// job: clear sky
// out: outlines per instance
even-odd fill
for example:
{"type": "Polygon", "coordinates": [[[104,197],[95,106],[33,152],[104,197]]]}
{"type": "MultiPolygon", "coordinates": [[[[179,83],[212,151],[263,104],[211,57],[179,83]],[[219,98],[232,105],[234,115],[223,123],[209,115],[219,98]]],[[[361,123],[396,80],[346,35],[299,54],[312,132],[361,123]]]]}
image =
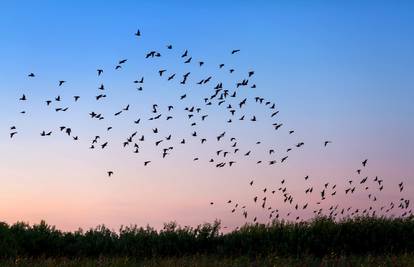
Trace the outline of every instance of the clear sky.
{"type": "MultiPolygon", "coordinates": [[[[414,194],[414,119],[414,4],[409,1],[9,1],[0,3],[0,130],[0,219],[7,222],[24,221],[34,223],[42,219],[63,229],[94,226],[103,223],[112,227],[131,224],[159,226],[174,219],[181,224],[196,224],[222,218],[224,225],[237,226],[245,221],[240,214],[232,214],[228,200],[246,206],[250,214],[265,222],[265,213],[251,201],[255,195],[263,198],[262,188],[277,189],[283,177],[298,203],[312,202],[313,209],[323,183],[338,184],[338,195],[324,206],[334,204],[367,208],[372,204],[364,191],[350,197],[343,192],[348,180],[379,176],[384,179],[385,190],[377,194],[382,203],[373,203],[378,207],[400,199],[397,184],[404,180],[404,198],[414,194]],[[250,70],[256,71],[251,80],[258,88],[241,89],[240,98],[247,96],[246,117],[258,116],[257,124],[249,121],[226,123],[230,116],[223,106],[206,107],[201,98],[211,95],[216,84],[221,81],[233,92],[235,80],[242,80],[250,70]],[[227,138],[236,137],[242,152],[255,148],[251,161],[234,154],[234,167],[216,168],[207,162],[218,149],[230,149],[229,144],[217,143],[214,138],[225,130],[227,138]],[[185,117],[184,107],[197,105],[210,117],[197,126],[198,139],[191,139],[192,128],[185,117]],[[154,127],[160,128],[161,138],[173,134],[175,150],[167,159],[161,159],[159,149],[151,144],[160,138],[151,134],[154,127]],[[134,130],[148,138],[138,155],[122,147],[122,143],[134,130]],[[164,115],[169,104],[174,105],[174,121],[147,121],[156,102],[164,115]],[[268,108],[253,102],[256,95],[275,103],[280,112],[276,118],[270,118],[268,108]],[[109,143],[108,149],[87,149],[96,134],[109,143]],[[58,131],[58,126],[70,126],[80,140],[75,142],[58,131]],[[302,141],[306,144],[302,149],[290,152],[288,162],[280,164],[287,148],[302,141]],[[101,83],[105,84],[108,97],[100,102],[93,100],[101,83]],[[159,78],[157,71],[164,68],[168,74],[177,73],[175,83],[159,78]],[[181,86],[178,81],[186,71],[191,71],[189,85],[181,86]],[[63,101],[46,108],[45,101],[61,94],[63,101]],[[87,114],[92,111],[101,111],[106,120],[92,120],[87,114]],[[302,191],[309,185],[319,188],[312,199],[302,191]],[[184,64],[181,55],[187,48],[193,59],[192,64],[184,64]],[[195,82],[210,75],[214,76],[212,83],[200,87],[195,82]],[[145,59],[145,54],[153,49],[161,52],[161,58],[145,59]],[[355,172],[366,157],[369,163],[360,177],[355,172]],[[273,166],[255,164],[258,159],[268,162],[272,157],[279,162],[273,166]],[[137,91],[133,80],[145,78],[142,92],[137,91]],[[118,60],[129,59],[121,71],[113,70],[118,60]],[[119,118],[112,115],[128,104],[132,107],[119,118]],[[10,126],[16,126],[18,133],[13,140],[9,138],[10,126]],[[43,130],[53,130],[52,137],[43,138],[38,134],[43,130]],[[68,113],[54,112],[53,107],[69,107],[68,113]],[[275,122],[284,124],[277,132],[270,125],[275,122]],[[178,140],[185,137],[191,142],[179,147],[178,140]],[[95,74],[98,68],[105,69],[101,78],[95,74]],[[79,102],[73,103],[72,95],[81,95],[79,102]],[[113,178],[106,177],[107,170],[114,170],[113,178]],[[200,145],[199,138],[208,138],[207,144],[200,145]],[[23,93],[29,99],[25,102],[18,100],[23,93]],[[273,157],[266,152],[271,148],[277,151],[273,157]],[[133,35],[138,28],[143,35],[139,38],[133,35]],[[59,79],[68,82],[62,87],[57,86],[59,79]],[[206,62],[202,69],[196,65],[199,60],[206,62]],[[27,77],[31,71],[37,75],[33,80],[27,77]],[[324,149],[325,139],[334,142],[324,149]],[[143,121],[139,126],[132,122],[139,118],[143,121]],[[187,99],[180,101],[179,96],[187,93],[187,99]],[[234,56],[229,53],[234,49],[241,49],[234,56]],[[153,161],[146,167],[142,166],[145,160],[153,161]],[[105,132],[107,126],[113,126],[113,131],[105,132]],[[252,178],[256,181],[253,187],[248,184],[252,178]],[[172,50],[165,49],[167,44],[174,45],[172,50]],[[291,129],[296,131],[291,136],[286,133],[291,129]],[[232,75],[227,72],[230,68],[236,69],[232,75]],[[309,182],[302,178],[310,175],[309,182]]],[[[285,215],[292,209],[280,197],[268,202],[285,215]]],[[[311,210],[300,213],[310,217],[311,210]]]]}

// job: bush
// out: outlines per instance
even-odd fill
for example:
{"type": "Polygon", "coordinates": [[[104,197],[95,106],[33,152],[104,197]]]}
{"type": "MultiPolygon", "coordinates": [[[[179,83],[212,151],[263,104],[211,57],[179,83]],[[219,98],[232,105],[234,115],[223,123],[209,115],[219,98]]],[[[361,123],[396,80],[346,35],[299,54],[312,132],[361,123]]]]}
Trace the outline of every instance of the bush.
{"type": "Polygon", "coordinates": [[[158,231],[148,226],[146,228],[134,226],[122,227],[118,232],[114,232],[102,225],[87,231],[63,232],[47,224],[43,221],[39,224],[31,226],[20,222],[10,225],[0,222],[0,258],[7,259],[20,258],[42,258],[55,257],[74,258],[125,257],[141,259],[147,258],[186,257],[197,255],[215,255],[225,257],[235,257],[246,256],[252,258],[274,256],[298,257],[307,255],[321,257],[332,255],[372,255],[414,253],[414,217],[405,218],[365,217],[349,218],[337,222],[327,217],[318,217],[308,222],[293,223],[284,221],[274,221],[269,224],[246,224],[238,230],[225,234],[220,232],[220,222],[208,223],[194,227],[181,227],[174,222],[165,224],[163,229],[158,231]]]}

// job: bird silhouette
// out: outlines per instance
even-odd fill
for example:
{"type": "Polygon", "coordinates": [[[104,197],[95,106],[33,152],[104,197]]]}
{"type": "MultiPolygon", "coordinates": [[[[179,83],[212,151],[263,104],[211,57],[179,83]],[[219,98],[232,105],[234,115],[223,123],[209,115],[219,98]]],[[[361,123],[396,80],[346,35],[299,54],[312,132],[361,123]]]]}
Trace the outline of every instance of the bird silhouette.
{"type": "MultiPolygon", "coordinates": [[[[144,103],[139,110],[139,118],[131,119],[135,110],[139,105],[132,102],[119,110],[96,131],[105,131],[105,143],[98,134],[86,148],[93,149],[97,152],[111,145],[125,148],[126,153],[141,154],[151,149],[158,151],[158,160],[174,158],[176,144],[196,149],[197,154],[186,158],[197,167],[207,163],[209,167],[224,170],[229,167],[236,168],[254,163],[259,173],[261,167],[278,167],[277,161],[273,157],[280,158],[280,163],[286,163],[288,156],[278,155],[280,150],[288,152],[291,163],[297,152],[303,151],[304,142],[292,141],[285,146],[278,147],[268,144],[267,140],[252,142],[253,134],[239,127],[249,127],[263,136],[269,136],[262,130],[261,125],[269,127],[274,135],[285,134],[291,135],[288,140],[300,138],[300,132],[283,128],[285,121],[279,121],[279,112],[274,101],[255,94],[260,91],[248,89],[256,87],[255,71],[230,65],[235,63],[222,61],[218,63],[209,64],[192,57],[187,50],[178,55],[173,51],[168,51],[175,65],[161,57],[162,53],[148,47],[144,56],[149,59],[159,58],[156,69],[149,73],[159,79],[166,80],[165,86],[175,87],[178,83],[181,91],[171,90],[155,99],[165,101],[152,105],[152,109],[144,108],[149,98],[145,98],[144,103]],[[119,122],[130,123],[127,126],[136,128],[132,134],[118,142],[113,142],[119,132],[125,131],[126,127],[119,127],[119,122]],[[191,62],[195,62],[200,68],[193,72],[191,62]],[[236,134],[245,135],[247,140],[236,138],[236,134]],[[175,102],[169,102],[169,96],[174,96],[175,102]],[[201,90],[192,90],[196,83],[201,90]],[[176,75],[183,79],[174,81],[176,75]],[[181,128],[189,131],[174,131],[181,128]],[[201,153],[208,153],[206,158],[201,153]],[[152,130],[153,135],[147,135],[152,130]],[[182,126],[177,124],[184,122],[182,126]]],[[[304,175],[305,183],[299,191],[312,198],[308,201],[299,201],[286,179],[282,180],[279,188],[271,188],[269,183],[258,189],[253,180],[247,185],[255,196],[254,202],[261,211],[266,213],[269,220],[283,216],[280,211],[271,207],[276,203],[269,197],[282,197],[280,203],[287,206],[289,210],[286,216],[290,220],[304,220],[303,214],[296,214],[302,210],[312,210],[315,215],[326,214],[335,219],[348,216],[372,215],[379,211],[389,215],[398,209],[408,216],[409,200],[404,198],[404,183],[400,182],[393,190],[401,192],[401,198],[376,210],[374,206],[364,208],[346,207],[341,195],[344,191],[347,198],[365,196],[370,203],[380,201],[379,193],[384,190],[384,181],[376,176],[372,179],[367,176],[342,180],[343,184],[325,181],[318,185],[313,173],[311,179],[304,175]],[[321,197],[314,200],[314,192],[321,197]],[[324,204],[332,206],[325,208],[324,204]]],[[[118,100],[112,95],[112,90],[104,80],[103,69],[97,69],[98,82],[93,88],[99,92],[91,97],[97,101],[95,106],[90,106],[96,111],[88,111],[89,117],[100,121],[105,119],[103,113],[97,110],[105,105],[114,105],[118,100]]],[[[82,103],[70,105],[66,103],[67,92],[55,97],[41,100],[51,109],[46,112],[59,112],[56,116],[58,123],[63,121],[62,113],[68,111],[64,116],[69,116],[81,106],[88,104],[88,93],[73,96],[74,102],[78,102],[82,96],[82,103]]],[[[228,200],[228,211],[247,220],[249,213],[249,221],[257,222],[257,217],[251,214],[256,210],[247,210],[238,200],[228,200]]],[[[134,92],[143,91],[144,79],[146,86],[152,79],[140,75],[134,79],[129,80],[134,92]]],[[[58,131],[71,139],[78,142],[79,138],[69,126],[61,126],[58,131]]],[[[361,175],[366,170],[368,159],[364,159],[356,174],[361,175]]],[[[114,68],[122,71],[128,59],[121,59],[114,68]]],[[[18,99],[28,106],[32,103],[31,93],[29,102],[25,93],[18,99]]],[[[12,126],[9,133],[11,140],[18,134],[16,126],[12,126]]],[[[56,132],[43,130],[39,133],[43,137],[50,136],[56,132]]],[[[239,53],[241,49],[232,49],[231,55],[239,53]]],[[[137,37],[142,37],[139,29],[133,34],[137,37]]],[[[63,86],[67,81],[59,80],[58,87],[63,86]]],[[[37,76],[33,73],[28,73],[29,79],[37,76]]],[[[114,171],[107,171],[108,178],[113,175],[114,171]]],[[[147,166],[153,161],[146,160],[143,166],[147,166]]],[[[324,147],[333,142],[323,141],[324,147]]],[[[171,50],[173,45],[167,44],[166,49],[171,50]]],[[[147,89],[140,96],[146,97],[147,89]]],[[[128,94],[118,93],[121,98],[128,94]]],[[[26,109],[19,112],[26,115],[26,109]]],[[[107,74],[115,73],[113,69],[107,74]]]]}
{"type": "Polygon", "coordinates": [[[150,163],[152,162],[150,161],[145,161],[144,164],[144,166],[146,166],[150,163]]]}

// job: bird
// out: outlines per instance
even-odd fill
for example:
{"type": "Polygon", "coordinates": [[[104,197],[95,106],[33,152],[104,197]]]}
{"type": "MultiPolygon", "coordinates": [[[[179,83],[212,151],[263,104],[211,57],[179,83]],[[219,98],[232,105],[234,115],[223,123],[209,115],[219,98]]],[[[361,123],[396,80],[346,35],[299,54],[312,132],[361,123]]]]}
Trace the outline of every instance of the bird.
{"type": "Polygon", "coordinates": [[[162,74],[167,70],[163,69],[158,71],[159,75],[160,76],[164,75],[162,74]]]}
{"type": "Polygon", "coordinates": [[[134,83],[144,83],[144,77],[140,77],[142,78],[139,80],[135,80],[134,83]]]}
{"type": "Polygon", "coordinates": [[[398,184],[400,192],[402,192],[404,188],[403,183],[404,182],[402,182],[398,184]]]}
{"type": "Polygon", "coordinates": [[[47,133],[45,131],[41,131],[43,132],[39,135],[44,136],[49,136],[53,133],[51,131],[47,133]]]}
{"type": "Polygon", "coordinates": [[[239,108],[242,108],[244,104],[245,106],[246,104],[247,98],[243,99],[239,104],[239,108]]]}
{"type": "MultiPolygon", "coordinates": [[[[223,62],[213,66],[215,72],[224,70],[219,76],[212,73],[205,74],[193,82],[189,79],[196,75],[185,70],[179,73],[163,64],[168,63],[160,61],[158,67],[152,71],[155,77],[159,77],[171,86],[175,86],[174,76],[183,76],[182,80],[176,82],[181,84],[180,88],[187,90],[180,92],[171,90],[180,101],[175,105],[168,101],[162,102],[165,106],[154,104],[147,112],[152,115],[147,120],[139,118],[134,120],[126,116],[133,111],[132,105],[127,105],[114,114],[115,118],[110,122],[119,132],[124,128],[112,123],[116,120],[122,122],[122,117],[116,117],[123,113],[129,126],[138,128],[118,145],[133,153],[142,153],[147,145],[149,150],[157,148],[159,158],[173,157],[174,153],[174,145],[177,143],[188,146],[203,145],[203,149],[196,152],[211,150],[212,154],[205,159],[214,168],[235,167],[240,164],[240,157],[245,161],[251,161],[259,167],[265,165],[276,165],[278,160],[266,157],[278,156],[279,148],[266,146],[266,140],[257,141],[254,147],[249,147],[245,140],[227,136],[231,133],[245,135],[244,128],[234,128],[236,124],[254,126],[268,123],[268,126],[283,133],[290,134],[289,138],[294,138],[300,133],[292,130],[281,128],[285,122],[274,120],[279,119],[276,104],[269,99],[259,96],[250,96],[247,90],[241,91],[240,88],[257,88],[254,80],[255,71],[250,69],[240,71],[235,66],[229,67],[230,63],[223,62]],[[181,131],[165,133],[164,127],[158,123],[167,123],[173,127],[177,125],[180,119],[186,119],[185,124],[192,129],[183,137],[181,131]],[[191,86],[197,84],[201,87],[213,81],[217,84],[211,87],[209,91],[205,90],[192,94],[191,86]],[[223,127],[218,134],[214,134],[211,140],[207,134],[214,132],[211,126],[223,127]],[[234,77],[236,69],[241,76],[227,85],[227,79],[234,77]],[[143,132],[150,131],[159,138],[144,137],[143,132]],[[195,96],[205,94],[201,99],[202,108],[196,100],[195,96]],[[249,121],[256,122],[260,118],[259,122],[250,125],[249,121]],[[220,81],[222,74],[226,82],[220,81]],[[173,122],[164,122],[164,118],[168,121],[174,119],[173,122]],[[135,137],[140,130],[140,137],[135,137]],[[221,116],[216,117],[215,111],[221,116]],[[189,107],[183,107],[184,102],[189,107]],[[215,118],[210,121],[206,118],[215,118]],[[250,113],[253,108],[254,114],[250,113]]],[[[376,176],[373,181],[367,177],[344,181],[346,185],[343,189],[329,181],[325,181],[322,185],[321,197],[314,205],[322,205],[322,200],[329,199],[339,195],[340,190],[344,190],[346,195],[367,194],[369,201],[380,200],[377,194],[384,189],[384,182],[376,176]]],[[[276,196],[279,192],[285,202],[293,210],[304,210],[312,207],[312,203],[301,203],[297,201],[284,178],[279,189],[271,189],[269,185],[253,194],[258,195],[253,198],[255,203],[269,213],[269,219],[279,218],[279,212],[271,208],[270,192],[276,196]]],[[[358,210],[353,208],[345,212],[345,207],[333,205],[329,208],[317,209],[313,212],[318,215],[325,213],[334,219],[338,219],[337,214],[346,216],[348,211],[350,216],[371,214],[372,207],[358,210]]],[[[175,60],[188,66],[193,62],[200,67],[209,61],[201,61],[192,57],[186,48],[182,54],[175,55],[175,60]]],[[[107,105],[111,104],[112,96],[109,89],[104,87],[104,83],[98,82],[95,89],[109,93],[94,96],[96,100],[104,100],[97,103],[107,105]]],[[[107,148],[109,144],[117,144],[109,138],[103,142],[100,136],[96,134],[90,145],[89,149],[107,148]]],[[[241,210],[235,200],[229,200],[229,212],[247,217],[246,205],[241,210]]],[[[71,106],[54,106],[55,102],[51,98],[42,101],[59,113],[76,109],[71,106]]],[[[293,159],[294,153],[304,146],[304,142],[296,142],[280,149],[290,152],[289,157],[293,159]]],[[[79,140],[78,136],[73,135],[74,131],[69,126],[60,126],[59,131],[74,140],[79,140]]],[[[135,87],[134,92],[143,91],[144,77],[140,77],[130,83],[135,87]]],[[[91,119],[104,120],[104,115],[95,110],[88,113],[91,119]]],[[[409,200],[402,198],[395,204],[395,209],[408,207],[409,200]]],[[[303,191],[310,197],[314,189],[318,188],[313,184],[307,184],[303,191]]],[[[150,49],[145,55],[146,58],[161,57],[161,53],[150,49]]],[[[203,163],[204,156],[199,155],[188,157],[188,161],[203,163]]],[[[114,68],[121,71],[128,59],[121,59],[114,68]]],[[[61,94],[53,98],[56,102],[65,103],[66,94],[61,94]]],[[[9,133],[11,139],[18,135],[16,126],[12,126],[9,133]]],[[[293,220],[304,220],[296,214],[290,212],[286,215],[293,220]]],[[[87,95],[80,94],[72,96],[75,103],[82,97],[82,103],[87,95]]],[[[256,178],[249,180],[250,189],[256,191],[256,178]]],[[[108,132],[114,128],[106,123],[100,129],[108,132]]],[[[394,190],[402,192],[405,186],[401,181],[394,190]]],[[[44,130],[39,134],[43,137],[52,135],[52,131],[44,130]]],[[[252,128],[254,133],[262,134],[262,128],[252,128]]],[[[288,156],[280,155],[281,163],[287,162],[288,156]]],[[[388,207],[381,208],[390,211],[394,209],[394,203],[388,207]]],[[[241,49],[232,49],[231,55],[239,53],[241,49]]],[[[103,73],[103,69],[96,69],[99,78],[103,73]]],[[[27,101],[27,97],[24,93],[19,101],[27,101]]],[[[309,174],[303,177],[309,183],[316,179],[309,180],[309,174]]],[[[61,79],[57,85],[62,86],[67,82],[61,79]]],[[[139,38],[141,34],[139,29],[133,34],[139,38]]],[[[108,177],[113,176],[114,171],[106,171],[108,177]]],[[[363,167],[367,166],[367,158],[361,162],[363,167]]],[[[359,176],[365,169],[361,167],[357,172],[359,176]]],[[[152,161],[146,160],[143,166],[148,166],[152,161]]],[[[29,73],[27,77],[34,78],[35,73],[29,73]]],[[[333,142],[323,141],[324,147],[333,142]]],[[[173,45],[167,44],[166,49],[171,50],[173,45]]],[[[246,138],[253,138],[249,131],[246,138]]],[[[145,110],[141,109],[139,113],[144,115],[145,110]]],[[[257,216],[252,221],[257,222],[257,216]]],[[[150,79],[145,78],[146,84],[150,79]]],[[[27,113],[23,109],[22,114],[27,113]]],[[[215,204],[211,200],[210,205],[215,204]]],[[[163,101],[166,96],[162,95],[163,101]]]]}

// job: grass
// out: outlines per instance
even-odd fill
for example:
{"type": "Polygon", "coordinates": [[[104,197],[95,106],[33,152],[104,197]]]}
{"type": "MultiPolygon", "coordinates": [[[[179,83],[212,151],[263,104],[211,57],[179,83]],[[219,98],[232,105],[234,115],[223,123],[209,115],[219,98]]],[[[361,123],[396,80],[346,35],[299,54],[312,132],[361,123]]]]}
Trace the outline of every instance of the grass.
{"type": "Polygon", "coordinates": [[[117,231],[112,231],[103,225],[86,231],[63,232],[43,222],[36,225],[18,223],[11,225],[0,223],[0,266],[201,266],[379,266],[414,266],[414,218],[358,217],[336,221],[326,217],[318,217],[310,221],[295,223],[283,221],[274,221],[268,224],[248,224],[232,232],[224,234],[220,231],[220,221],[195,227],[181,227],[174,223],[165,224],[164,228],[158,231],[150,227],[122,227],[117,231]]]}
{"type": "Polygon", "coordinates": [[[110,258],[102,257],[95,259],[82,258],[80,259],[51,258],[47,259],[26,259],[6,260],[0,261],[0,266],[9,267],[69,267],[158,267],[246,267],[250,266],[265,267],[286,267],[293,266],[298,267],[311,266],[326,267],[333,266],[344,267],[359,266],[370,267],[368,266],[410,267],[414,266],[414,254],[402,254],[404,255],[384,256],[332,256],[320,258],[310,256],[298,258],[280,257],[270,257],[253,260],[247,257],[227,258],[222,258],[214,256],[201,255],[188,257],[159,259],[141,260],[130,258],[110,258]]]}

